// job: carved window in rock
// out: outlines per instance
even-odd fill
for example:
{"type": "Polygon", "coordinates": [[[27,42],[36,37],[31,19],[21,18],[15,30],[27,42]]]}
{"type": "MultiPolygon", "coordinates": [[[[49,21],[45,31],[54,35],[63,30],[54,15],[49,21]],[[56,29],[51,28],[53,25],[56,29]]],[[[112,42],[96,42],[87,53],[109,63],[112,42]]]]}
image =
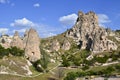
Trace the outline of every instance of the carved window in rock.
{"type": "Polygon", "coordinates": [[[35,52],[32,52],[32,55],[35,55],[35,52]]]}
{"type": "Polygon", "coordinates": [[[3,38],[1,41],[4,45],[5,41],[3,38]]]}

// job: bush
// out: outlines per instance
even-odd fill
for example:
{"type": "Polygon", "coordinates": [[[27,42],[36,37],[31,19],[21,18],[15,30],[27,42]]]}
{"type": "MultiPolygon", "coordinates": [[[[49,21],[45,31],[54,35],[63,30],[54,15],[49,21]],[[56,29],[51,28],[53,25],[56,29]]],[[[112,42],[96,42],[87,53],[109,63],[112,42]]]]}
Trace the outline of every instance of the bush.
{"type": "Polygon", "coordinates": [[[24,50],[19,49],[21,48],[14,47],[8,48],[6,49],[0,45],[0,58],[4,58],[2,57],[7,56],[10,54],[12,54],[14,56],[24,56],[24,50]]]}
{"type": "Polygon", "coordinates": [[[14,47],[10,47],[12,48],[8,48],[11,55],[12,54],[14,56],[24,56],[24,50],[19,49],[21,48],[14,47]]]}
{"type": "Polygon", "coordinates": [[[41,53],[42,57],[40,60],[38,60],[35,62],[33,64],[37,71],[42,72],[47,72],[48,70],[47,69],[49,61],[49,57],[45,51],[41,48],[39,49],[41,49],[41,53]]]}
{"type": "Polygon", "coordinates": [[[88,67],[90,66],[86,65],[84,66],[83,66],[82,70],[86,70],[90,68],[88,67]]]}
{"type": "Polygon", "coordinates": [[[4,58],[2,57],[7,56],[9,55],[9,51],[10,50],[6,49],[0,45],[0,58],[4,58]]]}
{"type": "Polygon", "coordinates": [[[74,72],[69,72],[65,78],[63,79],[66,80],[75,80],[77,76],[78,78],[78,75],[74,72]]]}
{"type": "Polygon", "coordinates": [[[99,63],[107,63],[105,62],[109,59],[108,58],[106,55],[103,57],[95,57],[95,60],[99,63]]]}
{"type": "Polygon", "coordinates": [[[120,71],[120,65],[116,65],[115,68],[116,69],[118,70],[116,71],[120,71]]]}
{"type": "Polygon", "coordinates": [[[65,67],[71,66],[70,65],[69,59],[68,59],[66,54],[64,55],[62,55],[62,65],[65,67]]]}
{"type": "Polygon", "coordinates": [[[76,73],[78,77],[81,77],[86,76],[86,73],[84,72],[79,72],[81,71],[77,72],[76,73]]]}
{"type": "Polygon", "coordinates": [[[45,70],[41,67],[43,66],[38,66],[41,65],[41,61],[42,60],[37,60],[37,61],[33,63],[33,65],[38,72],[43,72],[45,70]]]}

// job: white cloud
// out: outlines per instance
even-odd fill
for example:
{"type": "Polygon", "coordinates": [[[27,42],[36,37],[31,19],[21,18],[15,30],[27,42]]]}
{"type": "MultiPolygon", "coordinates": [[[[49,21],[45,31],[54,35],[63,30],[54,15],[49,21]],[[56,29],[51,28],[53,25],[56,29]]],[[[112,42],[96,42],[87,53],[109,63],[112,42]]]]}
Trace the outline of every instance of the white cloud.
{"type": "Polygon", "coordinates": [[[10,26],[19,27],[32,27],[36,25],[31,21],[25,18],[21,18],[23,19],[18,19],[13,22],[15,23],[11,23],[10,26]]]}
{"type": "Polygon", "coordinates": [[[37,3],[32,6],[36,7],[40,7],[40,5],[41,4],[37,3]]]}
{"type": "Polygon", "coordinates": [[[21,33],[24,33],[26,29],[30,29],[31,27],[35,29],[36,29],[40,36],[41,37],[49,37],[57,34],[56,33],[56,32],[60,32],[61,30],[62,29],[55,28],[55,27],[43,24],[41,24],[35,23],[31,21],[26,18],[21,18],[23,19],[17,19],[12,23],[9,25],[12,27],[14,27],[13,34],[16,30],[17,31],[21,33]],[[15,30],[15,28],[16,28],[16,29],[15,30]]]}
{"type": "Polygon", "coordinates": [[[106,23],[112,22],[111,21],[107,15],[105,14],[98,14],[99,25],[102,26],[104,26],[105,22],[106,23]]]}
{"type": "Polygon", "coordinates": [[[3,33],[8,33],[9,29],[7,28],[0,28],[0,33],[5,34],[3,33]]]}
{"type": "Polygon", "coordinates": [[[1,5],[2,4],[9,3],[9,1],[7,0],[0,0],[1,5]]]}
{"type": "Polygon", "coordinates": [[[66,26],[72,25],[76,22],[77,16],[78,18],[77,14],[73,14],[75,13],[68,15],[60,17],[59,20],[62,24],[66,26]]]}

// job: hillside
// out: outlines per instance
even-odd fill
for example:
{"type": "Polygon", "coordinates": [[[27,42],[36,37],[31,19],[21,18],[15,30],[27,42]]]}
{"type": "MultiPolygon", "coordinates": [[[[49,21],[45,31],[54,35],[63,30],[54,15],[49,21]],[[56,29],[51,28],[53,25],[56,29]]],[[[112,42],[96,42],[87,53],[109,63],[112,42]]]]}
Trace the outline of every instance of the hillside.
{"type": "Polygon", "coordinates": [[[80,77],[82,78],[87,77],[91,78],[91,76],[97,77],[101,76],[107,78],[111,77],[112,76],[116,76],[114,77],[120,76],[120,30],[113,31],[109,29],[106,29],[99,25],[98,21],[98,17],[95,13],[91,11],[87,13],[83,13],[84,12],[78,12],[78,17],[75,24],[74,24],[72,28],[68,29],[67,31],[52,37],[45,38],[41,38],[37,37],[39,36],[36,30],[32,28],[30,30],[26,31],[23,37],[19,36],[18,32],[15,33],[13,37],[9,37],[9,35],[2,35],[0,39],[0,45],[1,43],[0,52],[0,80],[12,80],[75,80],[75,79],[80,77]]]}

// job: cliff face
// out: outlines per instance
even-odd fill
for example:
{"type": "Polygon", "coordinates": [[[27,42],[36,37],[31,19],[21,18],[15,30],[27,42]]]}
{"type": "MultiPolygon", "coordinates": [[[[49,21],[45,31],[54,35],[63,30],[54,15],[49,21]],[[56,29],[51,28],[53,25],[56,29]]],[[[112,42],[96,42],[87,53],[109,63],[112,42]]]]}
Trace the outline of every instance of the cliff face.
{"type": "Polygon", "coordinates": [[[71,29],[67,31],[66,36],[69,37],[73,38],[77,43],[80,47],[80,49],[86,49],[90,50],[95,53],[100,52],[114,50],[118,49],[117,48],[117,44],[116,46],[115,42],[112,41],[107,38],[108,34],[106,30],[106,29],[103,28],[99,26],[98,22],[98,18],[96,14],[93,12],[91,11],[85,14],[82,12],[80,12],[79,11],[77,20],[75,24],[71,29]]]}

